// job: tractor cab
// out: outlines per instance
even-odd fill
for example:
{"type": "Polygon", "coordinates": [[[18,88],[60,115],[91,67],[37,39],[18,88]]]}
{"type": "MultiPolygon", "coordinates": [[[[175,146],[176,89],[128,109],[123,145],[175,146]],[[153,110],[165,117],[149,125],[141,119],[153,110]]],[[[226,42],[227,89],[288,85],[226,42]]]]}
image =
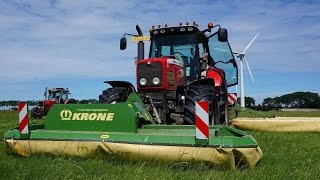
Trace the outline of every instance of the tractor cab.
{"type": "Polygon", "coordinates": [[[48,90],[48,95],[47,100],[50,101],[54,101],[58,104],[64,104],[65,101],[68,100],[68,94],[70,94],[68,89],[60,88],[53,88],[48,90]]]}
{"type": "Polygon", "coordinates": [[[237,74],[237,68],[235,63],[233,54],[227,39],[227,31],[218,25],[214,27],[212,23],[208,23],[208,29],[200,31],[196,24],[190,25],[188,24],[183,26],[180,22],[180,25],[176,27],[168,27],[166,26],[162,28],[160,26],[155,30],[153,25],[150,30],[150,47],[149,58],[171,57],[178,60],[184,67],[187,84],[199,79],[201,75],[201,62],[206,61],[207,64],[212,67],[214,66],[222,71],[225,75],[227,86],[231,86],[237,84],[237,79],[233,77],[237,74]],[[219,27],[217,31],[213,30],[219,27]]]}
{"type": "Polygon", "coordinates": [[[151,40],[150,47],[149,58],[158,58],[165,57],[175,59],[179,61],[183,65],[184,69],[184,74],[185,72],[187,83],[197,79],[198,71],[200,67],[200,60],[199,47],[197,37],[195,32],[199,31],[198,29],[190,26],[191,27],[182,27],[185,31],[181,31],[178,27],[173,28],[169,28],[157,29],[151,30],[151,40]],[[190,31],[186,30],[189,28],[190,31]]]}

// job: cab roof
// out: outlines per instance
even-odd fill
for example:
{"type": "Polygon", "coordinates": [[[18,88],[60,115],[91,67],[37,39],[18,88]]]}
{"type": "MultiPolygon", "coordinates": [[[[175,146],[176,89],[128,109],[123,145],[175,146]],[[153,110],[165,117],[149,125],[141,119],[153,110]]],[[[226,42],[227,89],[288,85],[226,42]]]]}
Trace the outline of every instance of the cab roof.
{"type": "Polygon", "coordinates": [[[69,92],[69,90],[62,88],[52,88],[47,90],[50,92],[69,92]]]}
{"type": "Polygon", "coordinates": [[[151,28],[150,31],[150,36],[158,36],[167,35],[184,34],[193,34],[199,32],[200,32],[198,26],[194,25],[186,25],[184,26],[180,25],[182,26],[169,27],[155,28],[157,29],[151,28]]]}

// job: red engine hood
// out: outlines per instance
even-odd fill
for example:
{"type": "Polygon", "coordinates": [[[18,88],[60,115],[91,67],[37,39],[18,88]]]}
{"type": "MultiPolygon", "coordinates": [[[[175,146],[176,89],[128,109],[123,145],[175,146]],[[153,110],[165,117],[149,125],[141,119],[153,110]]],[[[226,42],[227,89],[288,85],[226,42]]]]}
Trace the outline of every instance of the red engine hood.
{"type": "Polygon", "coordinates": [[[159,58],[152,58],[140,60],[136,63],[137,67],[136,71],[137,77],[137,84],[138,90],[146,91],[151,90],[167,91],[167,90],[171,91],[175,91],[176,90],[178,86],[182,86],[183,85],[184,77],[184,70],[183,63],[171,57],[161,57],[159,58]],[[161,81],[161,85],[156,85],[152,84],[152,80],[155,76],[159,77],[161,81]],[[142,77],[147,79],[147,85],[143,86],[139,84],[139,81],[142,77]],[[156,68],[154,67],[157,66],[156,68]]]}

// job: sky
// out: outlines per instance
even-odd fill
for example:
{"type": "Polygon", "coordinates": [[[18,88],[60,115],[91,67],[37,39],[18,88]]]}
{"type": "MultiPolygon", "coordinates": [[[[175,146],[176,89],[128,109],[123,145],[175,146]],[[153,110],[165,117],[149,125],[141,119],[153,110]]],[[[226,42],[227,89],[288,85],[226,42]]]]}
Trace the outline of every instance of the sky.
{"type": "MultiPolygon", "coordinates": [[[[246,57],[254,77],[253,83],[246,67],[244,68],[245,96],[253,97],[257,104],[262,102],[264,98],[279,96],[298,91],[308,91],[320,93],[320,33],[320,1],[298,1],[282,0],[276,1],[264,0],[260,1],[202,0],[193,1],[181,0],[142,1],[124,0],[48,0],[0,0],[0,100],[42,100],[45,87],[68,87],[74,99],[98,99],[99,94],[108,86],[102,82],[109,80],[126,80],[132,82],[135,86],[135,68],[134,59],[137,55],[137,45],[129,42],[125,51],[119,51],[119,39],[126,33],[136,33],[135,28],[136,23],[140,26],[144,34],[148,34],[149,28],[153,25],[163,25],[176,26],[181,22],[197,22],[201,29],[206,29],[208,22],[220,25],[228,29],[229,41],[233,50],[242,51],[254,36],[259,32],[259,36],[246,53],[246,57]]],[[[235,88],[230,88],[229,92],[235,92],[235,88]]],[[[146,46],[145,55],[150,47],[146,46]]]]}

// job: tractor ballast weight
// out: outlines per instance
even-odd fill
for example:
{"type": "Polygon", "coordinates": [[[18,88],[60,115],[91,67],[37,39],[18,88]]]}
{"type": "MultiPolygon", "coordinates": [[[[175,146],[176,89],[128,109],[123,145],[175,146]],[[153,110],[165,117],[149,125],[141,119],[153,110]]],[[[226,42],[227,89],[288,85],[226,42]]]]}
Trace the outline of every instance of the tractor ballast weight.
{"type": "MultiPolygon", "coordinates": [[[[218,26],[214,26],[210,23],[207,30],[200,31],[196,24],[183,26],[159,28],[150,30],[151,40],[149,58],[144,59],[143,40],[150,38],[143,36],[140,28],[136,25],[137,35],[132,35],[134,39],[138,40],[137,77],[137,91],[131,83],[124,81],[105,81],[112,87],[103,91],[99,98],[100,104],[54,104],[44,119],[44,125],[37,125],[29,126],[29,132],[25,135],[17,128],[9,130],[4,136],[5,145],[8,152],[24,156],[29,156],[33,154],[51,154],[59,156],[79,156],[84,157],[101,156],[118,156],[131,159],[146,160],[157,160],[179,162],[202,162],[214,165],[219,165],[234,169],[244,165],[253,168],[262,157],[262,153],[255,139],[247,133],[228,127],[227,106],[227,88],[237,83],[233,78],[237,73],[237,68],[232,53],[222,54],[214,56],[214,49],[208,42],[223,43],[218,46],[232,52],[228,43],[226,31],[218,26]],[[213,27],[219,27],[218,31],[213,32],[213,27]],[[219,68],[218,63],[225,65],[219,68]],[[202,56],[199,55],[202,48],[202,56]],[[175,56],[171,53],[179,54],[175,56]]],[[[120,49],[126,49],[126,38],[121,38],[120,49]]]]}

